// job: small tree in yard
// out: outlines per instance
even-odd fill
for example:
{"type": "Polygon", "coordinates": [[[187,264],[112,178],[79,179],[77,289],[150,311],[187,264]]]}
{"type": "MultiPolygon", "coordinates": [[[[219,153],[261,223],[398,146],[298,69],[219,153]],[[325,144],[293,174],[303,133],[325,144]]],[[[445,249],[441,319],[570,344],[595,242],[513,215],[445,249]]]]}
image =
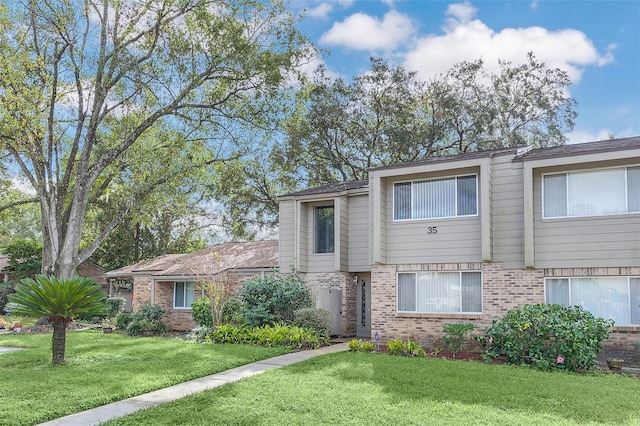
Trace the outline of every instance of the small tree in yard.
{"type": "Polygon", "coordinates": [[[266,277],[245,282],[239,292],[239,297],[242,301],[245,321],[250,326],[261,326],[267,324],[271,324],[281,321],[291,323],[294,319],[294,312],[299,309],[311,306],[311,295],[309,289],[299,277],[294,274],[278,275],[274,274],[266,277]]]}
{"type": "Polygon", "coordinates": [[[16,292],[8,297],[12,304],[11,309],[12,314],[29,316],[46,317],[53,327],[52,348],[53,352],[52,359],[52,364],[64,364],[65,360],[66,340],[66,331],[67,325],[79,316],[104,315],[108,314],[106,300],[107,296],[95,282],[89,278],[76,277],[68,279],[59,279],[52,276],[36,275],[35,279],[23,279],[16,288],[16,292]]]}
{"type": "Polygon", "coordinates": [[[196,299],[192,304],[192,316],[197,323],[202,326],[219,326],[222,322],[225,302],[232,296],[230,277],[226,271],[235,265],[235,260],[224,262],[220,254],[214,253],[193,271],[197,276],[196,282],[202,289],[205,296],[201,299],[196,299]]]}

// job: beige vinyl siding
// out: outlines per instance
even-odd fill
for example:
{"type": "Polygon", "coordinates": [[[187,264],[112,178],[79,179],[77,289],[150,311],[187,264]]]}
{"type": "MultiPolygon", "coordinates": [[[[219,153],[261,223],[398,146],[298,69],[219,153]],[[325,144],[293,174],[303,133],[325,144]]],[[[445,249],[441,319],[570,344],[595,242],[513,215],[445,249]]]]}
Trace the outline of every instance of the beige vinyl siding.
{"type": "Polygon", "coordinates": [[[471,262],[482,262],[481,220],[479,216],[397,221],[393,221],[393,181],[389,181],[386,186],[387,199],[386,204],[386,238],[387,264],[433,263],[471,262]],[[428,233],[429,227],[437,227],[437,233],[433,234],[428,233]]]}
{"type": "Polygon", "coordinates": [[[369,214],[369,197],[365,195],[349,197],[349,212],[348,219],[349,223],[348,232],[349,247],[348,258],[348,271],[353,272],[363,272],[371,270],[371,246],[369,236],[370,225],[369,214]]]}
{"type": "Polygon", "coordinates": [[[511,161],[511,156],[501,156],[495,158],[492,167],[492,215],[493,221],[492,225],[493,261],[503,262],[504,268],[524,268],[524,231],[523,168],[522,163],[515,163],[511,161]]]}
{"type": "MultiPolygon", "coordinates": [[[[304,222],[304,229],[307,231],[301,233],[301,243],[302,251],[306,258],[306,267],[305,272],[330,272],[335,270],[335,253],[315,253],[314,242],[314,209],[318,206],[325,206],[334,205],[333,199],[325,201],[319,201],[312,203],[305,203],[302,211],[306,212],[306,219],[304,222]],[[306,241],[302,240],[306,235],[306,241]]],[[[334,250],[338,248],[339,241],[337,238],[334,242],[334,250]]],[[[334,219],[334,224],[338,227],[338,221],[334,219]]],[[[333,214],[339,214],[336,209],[333,214]]],[[[303,225],[301,220],[301,226],[303,225]]]]}
{"type": "Polygon", "coordinates": [[[309,227],[313,225],[308,223],[312,221],[313,215],[309,216],[309,206],[305,203],[298,203],[299,225],[299,240],[297,248],[298,250],[298,267],[301,272],[307,272],[309,267],[308,262],[309,247],[313,242],[313,234],[309,234],[309,227]]]}
{"type": "Polygon", "coordinates": [[[295,215],[295,201],[291,200],[279,202],[279,219],[280,223],[279,232],[279,251],[281,272],[285,273],[289,271],[290,264],[295,266],[295,251],[296,247],[295,240],[296,235],[295,234],[296,220],[295,215]]]}
{"type": "Polygon", "coordinates": [[[618,267],[637,266],[640,259],[640,214],[629,214],[605,216],[542,219],[542,172],[539,170],[534,173],[534,238],[535,262],[536,268],[585,267],[618,267]]]}
{"type": "Polygon", "coordinates": [[[387,236],[387,260],[391,264],[432,263],[477,262],[482,261],[481,244],[481,229],[479,216],[472,218],[462,218],[412,221],[389,223],[389,232],[387,236]],[[428,234],[428,227],[437,227],[437,234],[428,234]]]}
{"type": "Polygon", "coordinates": [[[336,229],[337,233],[336,242],[336,249],[340,248],[337,254],[339,263],[336,269],[342,271],[346,271],[348,268],[348,256],[350,248],[349,239],[349,215],[350,203],[348,197],[341,197],[336,200],[336,229]]]}

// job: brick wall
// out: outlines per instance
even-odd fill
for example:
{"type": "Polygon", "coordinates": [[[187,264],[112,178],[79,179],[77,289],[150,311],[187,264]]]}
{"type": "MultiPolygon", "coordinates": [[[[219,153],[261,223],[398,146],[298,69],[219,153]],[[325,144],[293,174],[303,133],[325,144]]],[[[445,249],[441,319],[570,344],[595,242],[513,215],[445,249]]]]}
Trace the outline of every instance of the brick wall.
{"type": "MultiPolygon", "coordinates": [[[[500,318],[509,310],[525,304],[544,303],[544,276],[635,276],[640,275],[640,268],[584,268],[532,270],[526,269],[503,269],[501,262],[495,263],[467,263],[400,265],[374,265],[372,269],[372,307],[371,311],[372,337],[378,331],[382,342],[395,338],[412,338],[428,348],[441,345],[442,329],[443,324],[453,322],[470,322],[475,325],[478,333],[489,327],[493,319],[500,318]],[[466,270],[482,270],[483,286],[483,314],[411,314],[397,313],[396,302],[396,273],[406,271],[463,271],[466,270]]],[[[610,337],[603,344],[603,350],[599,357],[603,359],[610,356],[622,357],[632,365],[640,365],[640,327],[614,327],[610,337]]]]}
{"type": "MultiPolygon", "coordinates": [[[[191,313],[191,309],[173,309],[173,303],[174,281],[156,281],[155,286],[155,304],[161,306],[165,311],[163,321],[171,331],[184,331],[191,330],[197,325],[193,319],[191,313]]],[[[262,277],[266,273],[259,271],[246,271],[238,270],[223,276],[219,279],[226,279],[228,278],[232,296],[236,296],[243,283],[248,280],[262,277]]],[[[151,292],[148,287],[151,282],[150,276],[136,276],[133,281],[134,293],[134,308],[151,302],[151,292]]],[[[202,293],[200,286],[196,284],[196,297],[200,297],[202,293]]]]}
{"type": "Polygon", "coordinates": [[[355,281],[356,274],[344,272],[329,272],[327,273],[318,273],[298,274],[313,291],[316,288],[328,288],[342,291],[341,297],[342,313],[341,317],[342,325],[342,336],[355,336],[356,332],[356,300],[357,284],[355,281]]]}

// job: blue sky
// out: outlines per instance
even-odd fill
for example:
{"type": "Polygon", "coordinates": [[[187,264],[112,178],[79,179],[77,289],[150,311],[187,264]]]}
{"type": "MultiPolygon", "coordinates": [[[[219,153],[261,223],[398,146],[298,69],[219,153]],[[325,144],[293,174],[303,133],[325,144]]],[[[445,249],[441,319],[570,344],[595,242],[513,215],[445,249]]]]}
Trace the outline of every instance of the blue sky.
{"type": "Polygon", "coordinates": [[[570,144],[605,139],[611,134],[621,137],[640,135],[640,0],[616,1],[472,1],[460,2],[416,0],[294,0],[289,5],[296,12],[306,11],[299,27],[316,46],[328,52],[317,59],[316,63],[324,63],[329,71],[350,81],[352,77],[368,70],[370,55],[376,55],[414,70],[425,79],[448,69],[456,62],[483,58],[488,69],[497,68],[497,59],[506,59],[515,64],[523,62],[528,51],[533,51],[538,59],[548,65],[566,70],[571,77],[570,95],[578,101],[576,127],[568,136],[570,144]]]}

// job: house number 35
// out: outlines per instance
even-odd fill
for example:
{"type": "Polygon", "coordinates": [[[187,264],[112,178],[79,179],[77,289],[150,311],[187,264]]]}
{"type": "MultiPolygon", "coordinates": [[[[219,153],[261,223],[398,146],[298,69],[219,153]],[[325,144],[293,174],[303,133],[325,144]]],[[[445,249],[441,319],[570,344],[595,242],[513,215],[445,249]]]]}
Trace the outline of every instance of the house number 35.
{"type": "Polygon", "coordinates": [[[427,230],[427,234],[437,234],[437,227],[435,226],[431,227],[428,227],[427,230]]]}

